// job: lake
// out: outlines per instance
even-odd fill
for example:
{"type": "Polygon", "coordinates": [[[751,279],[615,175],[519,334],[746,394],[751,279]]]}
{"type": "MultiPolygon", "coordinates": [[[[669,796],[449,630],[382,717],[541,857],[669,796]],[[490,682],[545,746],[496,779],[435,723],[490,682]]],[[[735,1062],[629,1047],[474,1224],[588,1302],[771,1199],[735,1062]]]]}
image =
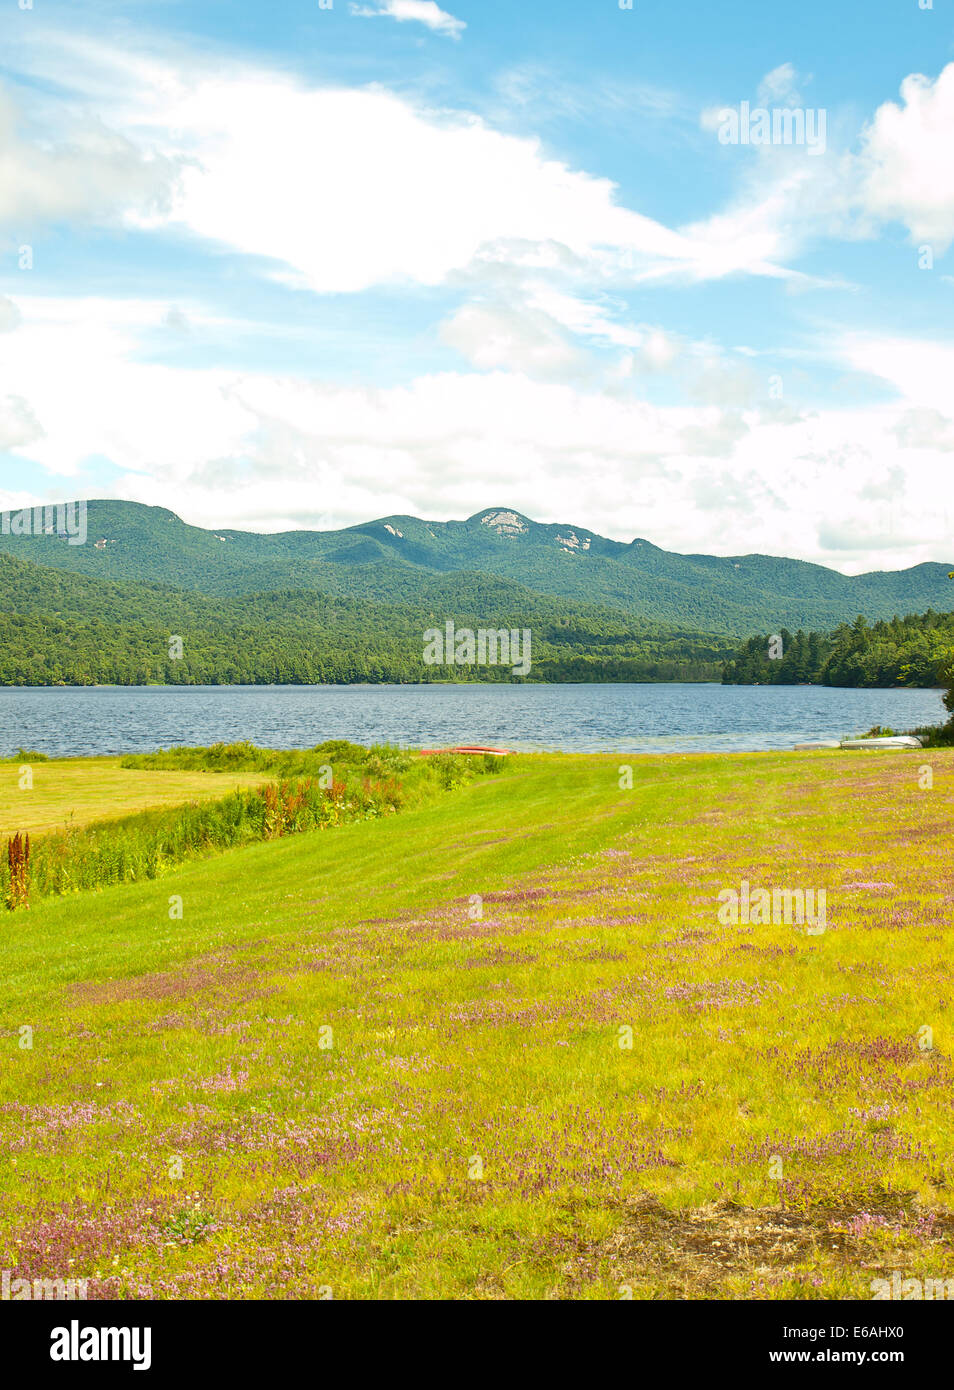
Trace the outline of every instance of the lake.
{"type": "Polygon", "coordinates": [[[801,741],[857,735],[880,723],[900,731],[947,719],[940,690],[880,690],[677,683],[669,684],[454,685],[0,688],[0,754],[9,755],[21,747],[57,756],[103,755],[246,739],[265,747],[307,747],[330,738],[420,746],[472,743],[504,746],[520,750],[607,751],[646,753],[786,749],[801,741]]]}

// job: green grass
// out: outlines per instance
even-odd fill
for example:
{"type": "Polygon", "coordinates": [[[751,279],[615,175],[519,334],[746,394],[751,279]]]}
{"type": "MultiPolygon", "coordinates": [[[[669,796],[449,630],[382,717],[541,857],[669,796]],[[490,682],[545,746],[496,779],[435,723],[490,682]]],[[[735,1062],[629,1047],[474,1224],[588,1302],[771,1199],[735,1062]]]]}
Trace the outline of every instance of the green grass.
{"type": "MultiPolygon", "coordinates": [[[[428,756],[385,746],[368,749],[338,739],[309,750],[272,751],[244,743],[202,749],[186,748],[122,759],[122,769],[148,769],[154,776],[172,769],[238,774],[254,768],[269,779],[251,788],[237,787],[223,797],[146,810],[78,826],[69,821],[64,830],[34,839],[20,868],[15,870],[12,843],[6,861],[0,860],[0,900],[16,910],[46,896],[159,878],[185,861],[251,843],[393,814],[464,784],[472,776],[499,772],[500,760],[492,756],[469,757],[443,753],[428,756]]],[[[62,794],[54,766],[49,779],[44,778],[46,816],[62,794]]],[[[21,797],[29,811],[35,786],[31,767],[19,768],[21,797]]],[[[132,791],[121,780],[116,790],[121,800],[132,791]]]]}
{"type": "Polygon", "coordinates": [[[620,756],[530,756],[395,817],[250,846],[182,866],[164,879],[59,899],[2,917],[5,979],[0,1007],[0,1264],[19,1277],[89,1277],[91,1294],[168,1297],[502,1298],[739,1297],[870,1298],[873,1277],[954,1278],[950,967],[954,930],[954,752],[632,757],[633,789],[619,789],[620,756]],[[812,936],[796,925],[720,926],[717,893],[741,883],[828,890],[828,930],[812,936]],[[171,896],[182,897],[182,920],[170,919],[171,896]],[[934,1031],[930,1051],[917,1045],[925,1024],[934,1031]],[[633,1048],[620,1048],[620,1028],[632,1028],[633,1048]]]}

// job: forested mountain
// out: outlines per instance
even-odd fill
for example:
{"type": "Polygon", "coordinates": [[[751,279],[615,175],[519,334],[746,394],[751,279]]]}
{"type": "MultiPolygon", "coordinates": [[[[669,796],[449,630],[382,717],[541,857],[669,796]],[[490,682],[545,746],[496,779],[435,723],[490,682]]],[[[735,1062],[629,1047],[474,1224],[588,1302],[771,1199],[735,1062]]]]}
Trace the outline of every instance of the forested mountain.
{"type": "Polygon", "coordinates": [[[0,550],[27,561],[105,580],[151,582],[221,597],[290,590],[418,608],[430,581],[456,575],[469,593],[479,576],[492,577],[562,601],[562,612],[575,612],[580,604],[621,611],[627,619],[691,631],[743,636],[764,629],[831,628],[862,613],[870,620],[948,605],[951,562],[851,577],[815,564],[756,554],[729,558],[669,553],[640,538],[627,543],[607,539],[578,526],[537,523],[509,509],[489,508],[464,521],[435,522],[409,517],[388,517],[338,531],[262,535],[226,529],[215,532],[184,524],[172,511],[125,502],[95,501],[88,503],[88,542],[75,546],[48,536],[0,536],[0,550]]]}
{"type": "Polygon", "coordinates": [[[716,679],[733,645],[727,638],[671,629],[629,619],[617,609],[565,602],[483,574],[421,575],[414,598],[390,603],[318,594],[302,590],[220,597],[142,583],[113,583],[0,556],[0,684],[107,684],[330,683],[513,679],[510,666],[429,666],[424,663],[424,632],[451,619],[459,627],[529,628],[533,637],[530,681],[716,679]],[[170,656],[172,637],[182,639],[182,657],[170,656]]]}

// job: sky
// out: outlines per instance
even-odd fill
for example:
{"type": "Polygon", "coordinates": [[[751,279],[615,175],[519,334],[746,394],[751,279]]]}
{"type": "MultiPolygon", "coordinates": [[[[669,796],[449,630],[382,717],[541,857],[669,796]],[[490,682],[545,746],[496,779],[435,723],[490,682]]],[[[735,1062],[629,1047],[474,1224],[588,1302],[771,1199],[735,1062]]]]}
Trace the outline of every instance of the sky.
{"type": "Polygon", "coordinates": [[[686,553],[791,555],[852,573],[954,559],[954,0],[804,0],[796,7],[742,0],[445,0],[272,0],[131,0],[84,6],[47,0],[6,0],[0,13],[0,507],[109,496],[168,507],[192,524],[264,531],[345,526],[392,514],[461,519],[492,505],[686,553]]]}

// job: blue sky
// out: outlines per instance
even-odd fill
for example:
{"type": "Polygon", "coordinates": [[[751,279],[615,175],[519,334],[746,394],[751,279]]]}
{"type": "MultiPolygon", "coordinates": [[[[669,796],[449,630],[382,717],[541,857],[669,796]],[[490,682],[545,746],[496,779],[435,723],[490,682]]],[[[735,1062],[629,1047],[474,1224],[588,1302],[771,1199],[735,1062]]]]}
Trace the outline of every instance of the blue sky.
{"type": "Polygon", "coordinates": [[[954,374],[954,0],[779,5],[543,0],[515,4],[372,0],[257,5],[237,3],[61,5],[37,0],[32,10],[4,7],[0,39],[0,505],[105,494],[169,506],[194,523],[260,529],[344,525],[391,512],[457,518],[494,504],[684,551],[789,553],[851,571],[954,558],[952,378],[954,374]],[[733,143],[728,134],[743,104],[790,120],[795,143],[733,143]]]}

